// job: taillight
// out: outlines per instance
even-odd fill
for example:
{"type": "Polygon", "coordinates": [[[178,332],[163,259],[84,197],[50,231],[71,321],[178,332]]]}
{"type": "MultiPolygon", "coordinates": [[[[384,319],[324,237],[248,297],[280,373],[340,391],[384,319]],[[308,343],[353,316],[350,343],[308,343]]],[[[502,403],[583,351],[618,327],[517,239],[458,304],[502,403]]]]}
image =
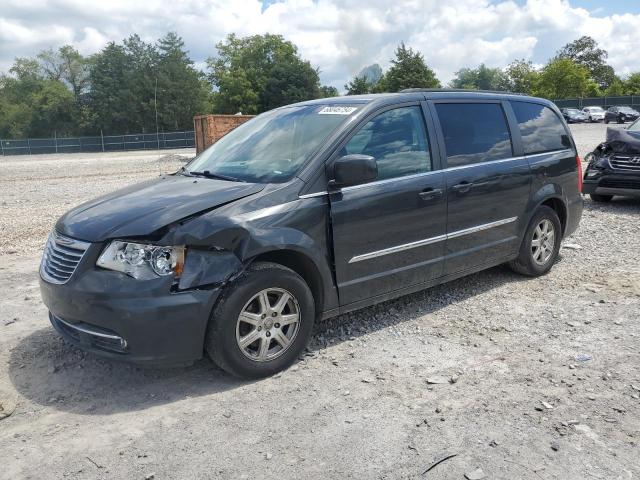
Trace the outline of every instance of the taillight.
{"type": "Polygon", "coordinates": [[[577,170],[578,178],[578,192],[582,192],[583,183],[582,168],[582,161],[579,155],[576,155],[577,170]]]}

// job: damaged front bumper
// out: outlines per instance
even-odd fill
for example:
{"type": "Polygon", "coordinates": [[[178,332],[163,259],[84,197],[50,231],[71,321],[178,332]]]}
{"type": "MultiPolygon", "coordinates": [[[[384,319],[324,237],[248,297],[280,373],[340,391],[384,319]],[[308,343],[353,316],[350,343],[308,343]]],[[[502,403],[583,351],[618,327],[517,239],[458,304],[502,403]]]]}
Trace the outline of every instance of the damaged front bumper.
{"type": "Polygon", "coordinates": [[[51,323],[65,339],[83,349],[108,358],[158,365],[188,364],[202,357],[206,330],[211,311],[220,293],[220,286],[210,285],[184,290],[176,289],[172,277],[161,277],[150,280],[137,280],[119,272],[100,269],[94,266],[102,245],[92,244],[67,282],[63,284],[54,284],[40,278],[40,288],[43,301],[49,310],[51,323]]]}

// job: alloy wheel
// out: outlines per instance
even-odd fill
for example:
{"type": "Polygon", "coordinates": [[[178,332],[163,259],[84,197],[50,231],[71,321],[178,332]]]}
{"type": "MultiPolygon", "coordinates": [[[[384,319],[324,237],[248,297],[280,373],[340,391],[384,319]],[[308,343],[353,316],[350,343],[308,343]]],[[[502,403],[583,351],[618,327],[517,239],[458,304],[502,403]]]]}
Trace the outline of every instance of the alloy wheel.
{"type": "Polygon", "coordinates": [[[291,345],[299,329],[300,321],[300,310],[297,299],[289,292],[280,288],[268,288],[257,293],[244,306],[238,318],[236,328],[236,337],[237,345],[245,356],[255,361],[264,362],[272,360],[283,354],[291,345]]]}
{"type": "Polygon", "coordinates": [[[531,252],[534,262],[539,265],[546,265],[547,263],[553,255],[554,251],[556,238],[554,225],[549,219],[543,219],[537,226],[534,231],[531,246],[531,252]]]}

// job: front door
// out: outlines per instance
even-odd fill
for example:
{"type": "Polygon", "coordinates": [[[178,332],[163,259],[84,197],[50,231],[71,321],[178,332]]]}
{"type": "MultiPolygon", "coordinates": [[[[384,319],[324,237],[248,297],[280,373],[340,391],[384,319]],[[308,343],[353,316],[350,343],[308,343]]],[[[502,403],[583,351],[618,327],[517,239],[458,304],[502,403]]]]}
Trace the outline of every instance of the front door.
{"type": "Polygon", "coordinates": [[[373,156],[378,164],[378,179],[370,183],[346,187],[330,195],[330,203],[336,275],[341,305],[347,305],[408,287],[442,275],[442,259],[444,254],[446,219],[445,184],[444,173],[437,168],[435,146],[429,140],[423,110],[419,104],[391,108],[376,114],[347,140],[336,156],[351,154],[363,154],[373,156]]]}
{"type": "Polygon", "coordinates": [[[531,178],[529,165],[525,157],[514,157],[512,142],[505,109],[509,107],[498,101],[488,102],[448,103],[444,101],[434,103],[443,140],[447,164],[446,173],[448,211],[445,274],[454,274],[482,266],[488,266],[512,256],[519,247],[518,233],[527,220],[522,217],[529,199],[531,178]]]}

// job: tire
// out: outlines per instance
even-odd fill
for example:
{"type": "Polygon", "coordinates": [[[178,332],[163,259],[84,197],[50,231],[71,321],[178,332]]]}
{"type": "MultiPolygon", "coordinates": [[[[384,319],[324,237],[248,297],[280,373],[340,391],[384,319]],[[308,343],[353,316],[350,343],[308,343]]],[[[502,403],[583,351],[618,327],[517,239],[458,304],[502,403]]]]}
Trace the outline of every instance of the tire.
{"type": "Polygon", "coordinates": [[[595,202],[610,202],[614,196],[610,195],[606,195],[590,194],[590,198],[595,202]]]}
{"type": "Polygon", "coordinates": [[[311,335],[315,318],[315,305],[313,296],[306,282],[294,271],[279,264],[260,262],[252,265],[237,279],[225,289],[211,315],[205,341],[205,349],[212,360],[221,368],[234,376],[246,379],[255,379],[270,376],[290,366],[306,346],[311,335]],[[290,296],[278,314],[279,303],[286,294],[290,296]],[[240,346],[240,339],[248,340],[256,338],[245,346],[240,346]],[[280,325],[278,319],[292,323],[280,325]],[[292,322],[297,312],[298,322],[292,322]],[[239,315],[244,312],[242,321],[239,315]]]}
{"type": "Polygon", "coordinates": [[[521,274],[529,276],[540,276],[545,274],[551,269],[557,258],[559,250],[562,235],[561,224],[557,214],[554,210],[546,206],[541,206],[536,212],[530,222],[525,232],[521,245],[518,257],[509,263],[510,268],[514,271],[521,274]],[[541,224],[553,229],[553,245],[547,240],[538,240],[541,246],[534,250],[534,238],[540,238],[541,230],[537,230],[541,224]],[[540,248],[544,248],[541,254],[536,260],[535,255],[537,255],[540,248]]]}
{"type": "Polygon", "coordinates": [[[609,124],[609,120],[605,117],[604,122],[605,124],[609,124]]]}
{"type": "Polygon", "coordinates": [[[619,117],[617,120],[618,125],[619,124],[623,124],[625,123],[624,119],[619,117]]]}

